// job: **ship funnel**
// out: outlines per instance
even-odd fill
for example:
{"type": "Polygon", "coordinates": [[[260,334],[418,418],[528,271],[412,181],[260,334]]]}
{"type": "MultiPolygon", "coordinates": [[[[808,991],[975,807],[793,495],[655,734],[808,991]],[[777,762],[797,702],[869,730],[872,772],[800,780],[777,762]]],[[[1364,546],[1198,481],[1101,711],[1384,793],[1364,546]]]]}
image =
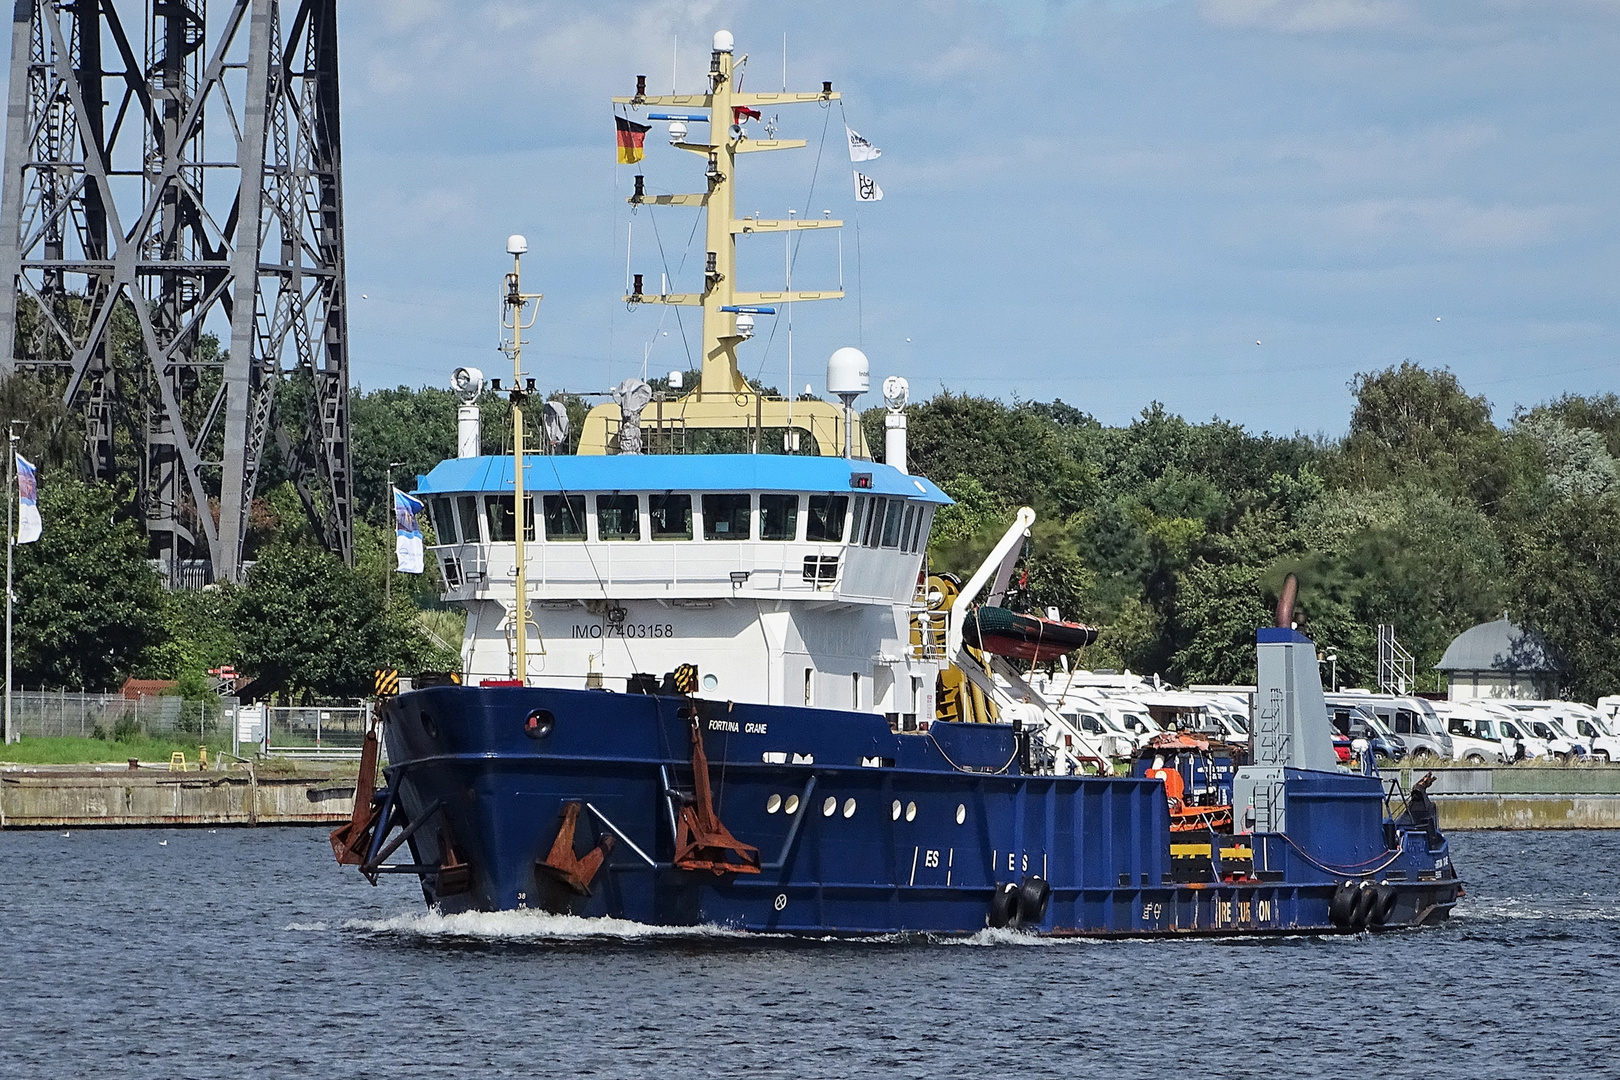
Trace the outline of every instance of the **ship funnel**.
{"type": "Polygon", "coordinates": [[[1257,630],[1257,689],[1252,726],[1252,763],[1256,766],[1286,767],[1332,771],[1337,768],[1314,643],[1294,626],[1298,586],[1297,576],[1287,574],[1275,610],[1275,627],[1257,630]]]}

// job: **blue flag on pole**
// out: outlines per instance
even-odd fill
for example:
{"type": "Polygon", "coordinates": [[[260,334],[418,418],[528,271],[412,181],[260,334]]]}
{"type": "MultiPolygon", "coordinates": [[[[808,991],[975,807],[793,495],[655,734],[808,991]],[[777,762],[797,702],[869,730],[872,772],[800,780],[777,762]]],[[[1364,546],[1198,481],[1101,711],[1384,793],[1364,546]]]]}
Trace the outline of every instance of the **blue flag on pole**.
{"type": "Polygon", "coordinates": [[[42,524],[37,505],[37,480],[35,467],[18,453],[16,457],[19,503],[17,543],[29,543],[39,540],[42,529],[42,524]]]}
{"type": "Polygon", "coordinates": [[[395,488],[393,492],[397,539],[397,569],[401,572],[421,574],[424,569],[424,543],[418,516],[424,510],[424,503],[411,495],[395,488]]]}

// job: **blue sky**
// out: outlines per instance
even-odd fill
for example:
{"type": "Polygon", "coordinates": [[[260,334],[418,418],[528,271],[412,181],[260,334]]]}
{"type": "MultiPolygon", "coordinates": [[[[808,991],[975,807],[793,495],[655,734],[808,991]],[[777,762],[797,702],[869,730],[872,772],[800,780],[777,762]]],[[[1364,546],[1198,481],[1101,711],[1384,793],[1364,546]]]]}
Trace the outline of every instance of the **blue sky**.
{"type": "MultiPolygon", "coordinates": [[[[749,59],[745,86],[780,89],[785,33],[789,87],[813,89],[829,78],[844,95],[844,114],[807,105],[781,111],[782,136],[808,138],[809,149],[749,158],[738,210],[782,217],[789,207],[847,219],[841,265],[849,299],[795,310],[792,385],[820,387],[826,356],[840,344],[862,344],[876,377],[903,373],[923,396],[943,387],[1004,398],[1062,399],[1118,424],[1155,399],[1196,420],[1218,415],[1258,429],[1342,432],[1353,374],[1406,360],[1450,367],[1506,419],[1516,404],[1613,388],[1620,369],[1620,108],[1613,69],[1620,54],[1620,4],[1610,0],[1426,3],[1403,0],[1264,0],[765,4],[695,0],[596,3],[344,0],[340,5],[353,377],[362,386],[442,384],[453,366],[472,363],[497,372],[496,323],[506,234],[527,233],[526,285],[547,293],[527,364],[546,386],[593,391],[634,373],[686,367],[686,351],[672,314],[623,308],[630,170],[615,165],[609,95],[631,91],[637,73],[667,91],[675,55],[680,89],[699,89],[712,31],[728,27],[749,59]],[[884,150],[870,168],[887,197],[857,214],[839,125],[843,117],[884,150]]],[[[653,191],[697,190],[700,161],[668,148],[655,130],[645,167],[653,191]]],[[[785,325],[745,346],[745,371],[785,390],[788,383],[785,325]]],[[[781,239],[743,240],[742,283],[776,287],[784,274],[781,239]]],[[[835,239],[804,245],[793,273],[799,288],[835,284],[840,270],[835,239]]],[[[635,217],[631,266],[655,283],[664,267],[647,212],[635,217]]],[[[655,219],[669,267],[680,265],[694,216],[671,208],[655,219]]],[[[702,258],[700,235],[675,283],[688,285],[702,258]]]]}

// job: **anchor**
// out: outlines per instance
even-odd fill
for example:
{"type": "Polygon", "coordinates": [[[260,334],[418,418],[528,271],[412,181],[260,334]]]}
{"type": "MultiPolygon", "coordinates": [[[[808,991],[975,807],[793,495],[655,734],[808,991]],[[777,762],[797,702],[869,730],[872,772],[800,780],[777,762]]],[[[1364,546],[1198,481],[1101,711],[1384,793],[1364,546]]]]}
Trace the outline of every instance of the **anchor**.
{"type": "Polygon", "coordinates": [[[703,746],[697,711],[693,708],[691,732],[693,743],[694,798],[689,802],[683,802],[678,820],[673,865],[682,870],[706,870],[718,875],[729,873],[760,874],[760,858],[758,849],[737,840],[719,820],[715,811],[710,787],[708,765],[703,746]],[[735,856],[742,861],[732,861],[727,854],[735,856]]]}
{"type": "Polygon", "coordinates": [[[366,853],[371,845],[373,831],[382,813],[382,806],[374,804],[376,791],[376,769],[379,752],[379,744],[376,729],[382,706],[380,702],[365,735],[356,787],[354,804],[349,822],[332,831],[329,838],[338,864],[361,866],[366,862],[366,853]]]}
{"type": "Polygon", "coordinates": [[[549,853],[538,865],[552,874],[578,894],[585,896],[591,895],[590,885],[603,863],[614,847],[615,839],[611,834],[606,835],[583,857],[576,856],[574,846],[576,828],[582,802],[570,801],[563,805],[561,825],[549,853]]]}

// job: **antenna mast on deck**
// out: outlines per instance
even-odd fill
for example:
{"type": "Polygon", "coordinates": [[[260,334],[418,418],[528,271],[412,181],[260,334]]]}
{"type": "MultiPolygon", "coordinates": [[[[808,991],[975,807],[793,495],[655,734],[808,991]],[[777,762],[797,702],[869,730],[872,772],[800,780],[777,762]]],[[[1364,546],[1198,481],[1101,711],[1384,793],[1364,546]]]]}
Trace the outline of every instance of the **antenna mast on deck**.
{"type": "MultiPolygon", "coordinates": [[[[845,413],[832,403],[764,400],[739,372],[736,348],[752,336],[754,315],[776,315],[776,304],[843,298],[842,289],[811,291],[744,291],[737,288],[735,251],[737,235],[789,233],[842,227],[841,220],[735,218],[735,179],[739,155],[806,147],[805,139],[750,138],[747,126],[762,110],[787,104],[814,103],[827,107],[840,97],[826,81],[819,92],[743,93],[733,75],[746,59],[734,61],[732,34],[723,30],[715,33],[706,95],[647,95],[644,76],[637,76],[637,94],[612,100],[633,110],[651,106],[709,110],[709,114],[650,112],[646,119],[668,121],[672,145],[706,159],[707,191],[693,194],[647,195],[644,176],[635,177],[635,192],[627,200],[634,206],[683,206],[700,208],[706,215],[705,287],[698,293],[645,293],[638,274],[625,302],[702,307],[702,381],[674,406],[684,428],[791,428],[811,433],[823,455],[841,455],[847,435],[852,434],[856,457],[869,457],[862,431],[844,432],[845,413]],[[688,124],[708,124],[707,141],[688,138],[688,124]]],[[[601,405],[590,411],[581,433],[579,453],[600,454],[612,451],[619,412],[615,405],[601,405]]]]}

